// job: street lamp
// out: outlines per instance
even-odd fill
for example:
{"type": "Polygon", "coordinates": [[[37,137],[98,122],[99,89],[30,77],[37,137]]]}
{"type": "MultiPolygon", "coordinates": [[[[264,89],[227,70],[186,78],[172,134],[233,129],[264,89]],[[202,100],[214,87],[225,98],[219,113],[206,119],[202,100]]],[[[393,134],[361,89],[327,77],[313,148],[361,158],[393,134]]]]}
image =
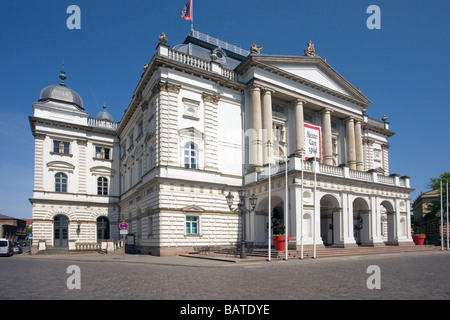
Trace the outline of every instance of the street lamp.
{"type": "Polygon", "coordinates": [[[251,208],[250,210],[246,208],[245,202],[246,194],[246,190],[241,187],[238,191],[239,198],[238,209],[232,209],[233,201],[234,197],[230,191],[226,197],[227,203],[229,207],[230,211],[235,212],[236,210],[241,214],[242,218],[241,242],[241,247],[240,258],[242,259],[246,258],[246,250],[245,246],[246,240],[246,223],[245,214],[252,212],[255,208],[257,200],[257,198],[254,193],[249,199],[250,201],[251,208]]]}

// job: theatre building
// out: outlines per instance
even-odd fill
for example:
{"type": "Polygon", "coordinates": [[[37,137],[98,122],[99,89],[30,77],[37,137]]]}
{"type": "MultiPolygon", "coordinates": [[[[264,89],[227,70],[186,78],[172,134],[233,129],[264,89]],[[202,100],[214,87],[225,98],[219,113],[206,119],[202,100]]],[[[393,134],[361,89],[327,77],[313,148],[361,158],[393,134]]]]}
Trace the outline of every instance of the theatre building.
{"type": "Polygon", "coordinates": [[[296,56],[265,55],[261,46],[253,45],[247,50],[193,30],[182,44],[171,47],[165,35],[160,35],[155,54],[147,64],[122,119],[117,124],[104,109],[93,119],[85,112],[81,97],[64,83],[65,73],[61,77],[63,83],[44,88],[30,118],[31,127],[35,140],[35,181],[33,199],[34,242],[50,247],[119,239],[118,224],[123,221],[129,224],[127,241],[139,252],[157,255],[174,255],[191,251],[197,246],[232,246],[239,242],[243,225],[247,240],[266,247],[275,224],[285,225],[290,236],[289,249],[312,245],[344,247],[411,244],[410,189],[409,177],[389,173],[389,138],[393,135],[386,117],[377,121],[368,116],[370,101],[317,54],[312,43],[305,44],[305,51],[296,56]],[[237,189],[245,188],[247,198],[256,195],[256,207],[243,217],[236,210],[238,203],[237,189]],[[230,211],[226,197],[230,192],[236,196],[230,211]]]}

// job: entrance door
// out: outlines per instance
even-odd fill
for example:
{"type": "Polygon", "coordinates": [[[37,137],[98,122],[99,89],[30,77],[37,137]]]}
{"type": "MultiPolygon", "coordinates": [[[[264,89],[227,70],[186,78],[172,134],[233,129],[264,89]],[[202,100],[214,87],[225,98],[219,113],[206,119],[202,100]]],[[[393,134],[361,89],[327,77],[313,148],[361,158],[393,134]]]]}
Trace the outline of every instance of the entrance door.
{"type": "Polygon", "coordinates": [[[63,215],[59,215],[54,217],[54,247],[67,247],[68,245],[68,218],[63,215]]]}
{"type": "Polygon", "coordinates": [[[109,231],[110,229],[109,219],[105,217],[99,217],[97,220],[97,240],[106,240],[110,239],[109,231]]]}

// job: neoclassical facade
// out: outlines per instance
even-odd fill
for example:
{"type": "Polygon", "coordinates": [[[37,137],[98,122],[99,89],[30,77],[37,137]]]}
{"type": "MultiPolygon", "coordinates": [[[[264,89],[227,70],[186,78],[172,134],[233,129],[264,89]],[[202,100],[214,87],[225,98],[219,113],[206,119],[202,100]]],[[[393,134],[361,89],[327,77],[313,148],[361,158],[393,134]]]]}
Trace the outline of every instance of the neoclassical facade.
{"type": "Polygon", "coordinates": [[[288,247],[294,249],[304,245],[357,246],[412,244],[409,202],[411,190],[408,177],[389,173],[389,139],[393,134],[385,117],[380,122],[366,115],[371,102],[316,54],[312,44],[299,56],[263,55],[260,46],[253,45],[248,51],[193,30],[184,43],[170,48],[164,35],[160,36],[156,54],[146,66],[131,101],[119,123],[99,114],[98,119],[89,119],[77,97],[66,104],[52,95],[46,99],[47,88],[43,90],[30,120],[35,138],[35,189],[32,199],[35,237],[54,245],[60,217],[67,217],[69,241],[82,242],[105,238],[103,226],[107,217],[110,238],[118,239],[117,225],[121,220],[129,223],[128,243],[133,245],[136,251],[158,255],[173,255],[190,251],[197,246],[228,246],[239,242],[243,217],[229,209],[225,197],[230,191],[235,194],[241,186],[258,198],[255,210],[245,217],[246,239],[267,246],[272,225],[277,221],[286,226],[291,239],[288,247]],[[101,194],[103,183],[107,185],[106,194],[101,194]]]}

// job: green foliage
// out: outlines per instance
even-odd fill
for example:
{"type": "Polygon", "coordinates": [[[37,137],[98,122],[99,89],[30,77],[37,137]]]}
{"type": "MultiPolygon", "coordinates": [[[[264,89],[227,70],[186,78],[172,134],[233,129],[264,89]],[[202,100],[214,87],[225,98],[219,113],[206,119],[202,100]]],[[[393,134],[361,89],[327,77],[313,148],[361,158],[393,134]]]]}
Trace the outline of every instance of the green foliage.
{"type": "Polygon", "coordinates": [[[277,220],[274,222],[273,229],[273,236],[276,237],[285,236],[285,226],[281,224],[279,220],[277,220]]]}
{"type": "MultiPolygon", "coordinates": [[[[432,190],[438,190],[440,195],[441,191],[441,180],[442,182],[442,187],[443,207],[445,211],[447,207],[447,200],[446,202],[447,194],[447,183],[448,181],[450,185],[450,172],[447,172],[442,174],[437,178],[430,178],[430,181],[428,185],[432,190]]],[[[426,219],[428,218],[431,219],[435,217],[436,212],[440,212],[441,206],[440,197],[438,201],[434,201],[433,203],[429,208],[430,212],[427,214],[426,219]]]]}

